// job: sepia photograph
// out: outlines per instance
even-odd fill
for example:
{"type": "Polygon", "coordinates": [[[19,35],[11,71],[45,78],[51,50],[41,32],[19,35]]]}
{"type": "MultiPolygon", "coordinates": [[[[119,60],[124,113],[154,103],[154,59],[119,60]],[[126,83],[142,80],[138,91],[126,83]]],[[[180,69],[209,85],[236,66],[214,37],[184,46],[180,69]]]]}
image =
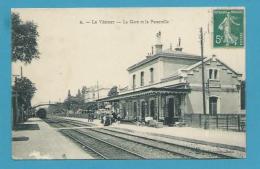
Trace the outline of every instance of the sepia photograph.
{"type": "Polygon", "coordinates": [[[171,7],[85,8],[11,8],[11,73],[12,135],[12,160],[47,159],[118,160],[171,159],[242,159],[246,158],[246,80],[246,22],[245,18],[246,12],[244,7],[227,7],[171,7]]]}

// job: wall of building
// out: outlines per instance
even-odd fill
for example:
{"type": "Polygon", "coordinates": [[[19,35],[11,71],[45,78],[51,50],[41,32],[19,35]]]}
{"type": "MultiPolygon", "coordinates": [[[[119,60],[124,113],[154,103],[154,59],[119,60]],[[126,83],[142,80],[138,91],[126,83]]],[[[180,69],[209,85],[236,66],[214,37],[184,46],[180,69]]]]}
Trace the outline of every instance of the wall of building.
{"type": "MultiPolygon", "coordinates": [[[[205,64],[205,82],[208,82],[209,76],[209,72],[208,74],[209,69],[213,68],[218,70],[218,76],[217,80],[209,80],[209,85],[205,84],[206,92],[205,91],[206,98],[206,103],[207,113],[209,113],[209,97],[218,97],[218,113],[232,114],[233,113],[240,113],[240,95],[239,84],[240,84],[239,77],[233,73],[226,67],[220,63],[216,61],[212,61],[205,64]]],[[[202,78],[201,70],[201,66],[196,68],[188,74],[187,80],[190,85],[192,89],[191,93],[188,94],[185,100],[186,108],[186,113],[203,113],[203,102],[201,76],[202,78]]]]}
{"type": "Polygon", "coordinates": [[[108,93],[110,90],[110,88],[101,88],[97,89],[97,87],[91,87],[87,89],[89,90],[85,93],[84,98],[85,96],[85,102],[95,101],[95,100],[107,97],[108,93]]]}
{"type": "Polygon", "coordinates": [[[157,60],[154,60],[133,70],[131,71],[129,71],[129,88],[132,89],[133,89],[133,75],[137,76],[136,77],[136,84],[135,88],[139,88],[142,87],[141,84],[141,72],[144,72],[144,86],[153,85],[151,84],[157,83],[159,82],[161,78],[161,73],[163,73],[159,70],[162,70],[161,65],[162,65],[159,59],[155,59],[157,60]],[[153,68],[153,83],[151,83],[150,73],[150,69],[153,68]]]}
{"type": "MultiPolygon", "coordinates": [[[[214,96],[214,97],[218,97],[218,114],[236,114],[241,112],[240,109],[240,100],[239,91],[235,92],[217,91],[219,92],[214,91],[216,92],[211,92],[210,94],[206,92],[206,113],[209,114],[209,97],[214,96]]],[[[193,91],[187,95],[185,101],[185,113],[188,114],[203,114],[203,100],[202,91],[193,91]]]]}
{"type": "Polygon", "coordinates": [[[221,103],[220,104],[220,109],[221,113],[228,114],[235,114],[240,113],[240,96],[238,91],[236,92],[222,92],[216,93],[212,92],[211,95],[215,95],[219,97],[221,103]]]}
{"type": "Polygon", "coordinates": [[[191,65],[197,63],[195,62],[199,62],[198,61],[186,59],[174,58],[162,58],[163,66],[163,71],[162,78],[166,78],[172,75],[178,71],[179,69],[184,68],[191,65]]]}
{"type": "MultiPolygon", "coordinates": [[[[218,71],[218,79],[216,80],[210,80],[210,82],[214,83],[214,81],[217,82],[223,86],[224,85],[239,85],[240,83],[240,77],[239,77],[236,75],[230,70],[222,64],[216,61],[209,61],[204,65],[205,71],[205,81],[206,83],[209,78],[209,69],[217,69],[218,71]]],[[[187,81],[192,84],[201,84],[202,80],[201,67],[201,65],[196,68],[193,69],[188,75],[187,81]]]]}
{"type": "Polygon", "coordinates": [[[175,58],[159,58],[137,68],[131,71],[129,71],[129,84],[130,88],[128,89],[133,89],[133,75],[137,76],[136,77],[136,84],[135,88],[139,89],[138,88],[147,86],[155,84],[161,82],[161,79],[166,78],[176,73],[177,73],[178,69],[183,68],[184,68],[197,62],[198,61],[185,59],[175,58]],[[150,68],[153,68],[154,72],[154,79],[153,83],[150,82],[151,78],[150,77],[150,68]],[[144,86],[141,86],[141,72],[144,72],[144,86]]]}
{"type": "MultiPolygon", "coordinates": [[[[144,74],[144,85],[141,89],[152,87],[166,87],[181,83],[188,83],[191,88],[191,92],[187,94],[183,100],[180,105],[182,112],[187,114],[191,113],[198,114],[203,114],[202,83],[202,76],[201,65],[196,67],[189,71],[186,71],[187,77],[168,80],[162,83],[161,79],[172,75],[182,68],[188,68],[192,64],[196,63],[198,61],[189,60],[162,58],[160,58],[140,67],[129,72],[130,80],[129,79],[131,88],[133,83],[132,78],[133,74],[136,74],[136,87],[139,91],[140,87],[140,75],[143,70],[144,74]],[[151,86],[149,83],[150,77],[150,67],[154,68],[154,85],[151,86]]],[[[209,97],[218,97],[217,109],[219,114],[233,114],[240,113],[240,87],[239,89],[240,81],[241,76],[236,74],[223,64],[214,58],[205,63],[205,83],[209,82],[210,83],[205,85],[206,89],[206,111],[209,115],[209,97]],[[214,69],[218,70],[218,75],[216,79],[209,80],[209,69],[214,69]]],[[[159,110],[159,119],[167,117],[167,98],[161,96],[159,107],[156,100],[156,105],[157,112],[159,110]]],[[[141,99],[144,99],[147,103],[147,112],[146,116],[149,116],[150,110],[149,103],[152,98],[138,98],[137,103],[138,106],[137,111],[137,116],[142,116],[141,115],[141,99]]],[[[133,113],[133,101],[125,103],[129,118],[132,119],[136,117],[133,113]]]]}

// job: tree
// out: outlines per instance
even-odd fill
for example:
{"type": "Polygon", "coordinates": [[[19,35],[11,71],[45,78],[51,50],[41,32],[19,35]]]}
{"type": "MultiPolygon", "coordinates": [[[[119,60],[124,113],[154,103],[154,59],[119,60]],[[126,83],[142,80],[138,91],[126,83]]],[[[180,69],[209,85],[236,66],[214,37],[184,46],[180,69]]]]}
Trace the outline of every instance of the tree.
{"type": "Polygon", "coordinates": [[[66,99],[65,98],[63,105],[64,103],[64,107],[65,107],[69,110],[73,110],[75,112],[79,109],[83,107],[84,107],[84,98],[82,96],[81,91],[82,90],[78,89],[78,94],[77,92],[76,96],[72,96],[70,90],[68,90],[68,95],[66,99]]]}
{"type": "Polygon", "coordinates": [[[24,110],[25,110],[31,107],[31,101],[36,91],[37,90],[35,86],[28,78],[24,77],[20,78],[16,78],[15,83],[13,87],[13,91],[18,94],[18,103],[19,107],[22,107],[23,105],[24,110]]]}
{"type": "Polygon", "coordinates": [[[71,93],[69,89],[68,92],[68,100],[71,96],[71,93]]]}
{"type": "Polygon", "coordinates": [[[113,86],[108,93],[109,98],[110,97],[119,95],[118,94],[118,90],[117,86],[113,86]]]}
{"type": "MultiPolygon", "coordinates": [[[[108,93],[108,97],[111,97],[119,95],[118,94],[118,87],[117,86],[113,86],[108,93]]],[[[114,107],[114,109],[119,109],[119,103],[117,102],[112,102],[112,107],[114,107]]]]}
{"type": "Polygon", "coordinates": [[[71,107],[71,98],[72,98],[70,90],[68,90],[68,95],[65,101],[64,100],[64,104],[69,111],[71,107]]]}
{"type": "Polygon", "coordinates": [[[37,25],[31,21],[23,22],[20,18],[19,14],[15,13],[12,13],[12,61],[16,62],[18,60],[25,63],[30,63],[34,59],[38,59],[40,54],[38,50],[38,46],[37,39],[39,36],[37,29],[37,25]]]}
{"type": "Polygon", "coordinates": [[[77,93],[76,97],[81,98],[81,93],[80,89],[78,89],[78,93],[77,93]]]}
{"type": "Polygon", "coordinates": [[[83,86],[81,90],[82,95],[85,95],[87,91],[87,87],[85,86],[83,86]]]}

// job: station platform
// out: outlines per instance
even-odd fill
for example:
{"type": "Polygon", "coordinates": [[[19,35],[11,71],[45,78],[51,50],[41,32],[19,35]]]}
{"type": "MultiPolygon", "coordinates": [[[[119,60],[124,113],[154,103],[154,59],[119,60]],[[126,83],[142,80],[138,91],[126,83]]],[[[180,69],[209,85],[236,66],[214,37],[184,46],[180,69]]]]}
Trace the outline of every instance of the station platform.
{"type": "MultiPolygon", "coordinates": [[[[189,139],[197,141],[198,143],[213,144],[219,144],[230,146],[240,147],[245,149],[246,147],[246,133],[244,132],[229,131],[221,130],[208,129],[206,130],[201,128],[183,127],[171,127],[165,126],[162,128],[156,128],[144,126],[139,126],[132,124],[126,124],[120,123],[122,124],[114,124],[108,127],[110,127],[131,132],[133,132],[145,135],[149,135],[167,137],[172,136],[173,138],[176,137],[180,139],[189,140],[189,139]]],[[[74,120],[76,120],[87,123],[89,121],[86,119],[81,118],[65,117],[60,117],[63,118],[74,120]]],[[[95,119],[92,123],[98,126],[103,126],[103,124],[101,124],[100,120],[95,119]]]]}
{"type": "Polygon", "coordinates": [[[50,127],[46,122],[39,118],[30,118],[27,122],[17,125],[16,129],[12,131],[12,157],[17,160],[22,159],[92,159],[92,157],[85,152],[78,146],[71,141],[60,133],[54,128],[50,127]]]}

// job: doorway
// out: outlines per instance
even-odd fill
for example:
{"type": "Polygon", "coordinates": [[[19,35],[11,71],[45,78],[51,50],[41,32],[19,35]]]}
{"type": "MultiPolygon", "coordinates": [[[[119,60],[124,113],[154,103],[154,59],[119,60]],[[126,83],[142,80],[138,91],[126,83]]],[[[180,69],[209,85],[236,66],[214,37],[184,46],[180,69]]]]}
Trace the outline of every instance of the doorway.
{"type": "Polygon", "coordinates": [[[123,118],[125,119],[127,115],[126,106],[126,104],[123,104],[122,110],[123,114],[123,118]]]}
{"type": "Polygon", "coordinates": [[[151,100],[150,103],[150,116],[154,118],[155,112],[155,100],[151,100]]]}
{"type": "Polygon", "coordinates": [[[146,106],[145,101],[142,101],[141,104],[141,121],[145,121],[145,114],[146,110],[145,112],[146,106]]]}
{"type": "Polygon", "coordinates": [[[218,101],[218,97],[210,97],[209,100],[209,114],[212,115],[217,115],[217,110],[218,112],[217,107],[218,101]]]}
{"type": "Polygon", "coordinates": [[[135,119],[136,117],[137,119],[137,102],[134,102],[133,109],[135,119]]]}
{"type": "Polygon", "coordinates": [[[174,112],[175,114],[174,110],[175,112],[174,105],[175,107],[174,102],[174,98],[169,98],[168,101],[168,118],[167,123],[168,125],[172,125],[174,121],[174,112]]]}

